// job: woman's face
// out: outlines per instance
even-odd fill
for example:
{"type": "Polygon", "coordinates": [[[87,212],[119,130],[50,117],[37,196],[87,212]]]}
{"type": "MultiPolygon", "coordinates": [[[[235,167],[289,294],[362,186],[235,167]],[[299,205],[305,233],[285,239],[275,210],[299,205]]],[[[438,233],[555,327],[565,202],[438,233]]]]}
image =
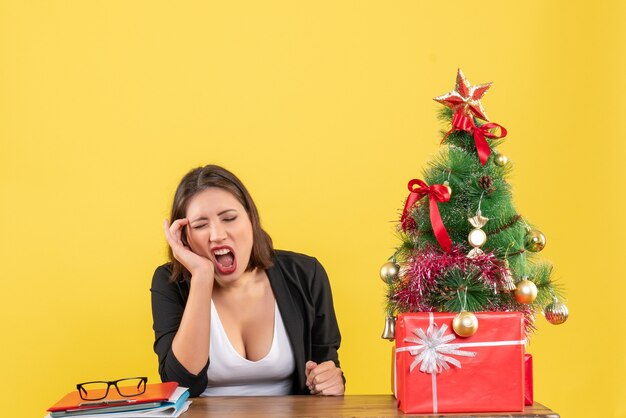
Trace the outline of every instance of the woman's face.
{"type": "Polygon", "coordinates": [[[224,281],[231,281],[239,278],[246,269],[250,259],[253,243],[253,231],[251,222],[243,205],[229,192],[223,189],[212,187],[194,195],[189,202],[186,214],[189,224],[186,229],[188,242],[192,251],[211,260],[215,265],[216,277],[224,281]]]}

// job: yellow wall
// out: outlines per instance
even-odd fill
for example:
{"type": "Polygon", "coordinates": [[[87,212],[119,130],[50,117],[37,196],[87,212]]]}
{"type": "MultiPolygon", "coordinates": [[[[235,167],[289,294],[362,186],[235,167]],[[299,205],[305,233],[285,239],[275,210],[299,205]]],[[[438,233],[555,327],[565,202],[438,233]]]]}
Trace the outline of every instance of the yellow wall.
{"type": "Polygon", "coordinates": [[[248,184],[277,247],[317,255],[330,273],[344,343],[340,352],[350,394],[388,393],[390,344],[379,337],[383,324],[383,286],[377,271],[397,243],[393,227],[406,195],[406,181],[417,176],[438,148],[437,104],[430,99],[452,89],[458,65],[473,83],[495,82],[483,102],[491,119],[510,130],[502,150],[514,162],[514,195],[518,209],[548,236],[548,246],[542,255],[556,265],[556,277],[567,287],[571,317],[567,325],[552,327],[539,317],[539,330],[529,348],[535,356],[536,398],[567,417],[626,416],[625,364],[623,322],[624,181],[622,123],[626,109],[624,3],[620,1],[593,2],[356,1],[171,2],[167,1],[5,1],[0,1],[0,129],[1,385],[3,417],[37,417],[78,381],[144,374],[157,381],[148,288],[154,267],[166,260],[161,228],[176,182],[190,167],[216,162],[233,170],[248,184]]]}

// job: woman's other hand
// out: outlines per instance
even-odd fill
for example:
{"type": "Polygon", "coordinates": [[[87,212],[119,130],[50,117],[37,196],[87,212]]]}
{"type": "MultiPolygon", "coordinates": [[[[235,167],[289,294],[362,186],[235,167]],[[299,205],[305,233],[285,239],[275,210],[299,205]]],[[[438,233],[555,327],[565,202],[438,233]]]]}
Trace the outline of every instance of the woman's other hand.
{"type": "Polygon", "coordinates": [[[307,385],[313,395],[319,395],[334,396],[343,395],[345,390],[341,369],[336,366],[331,360],[318,364],[312,361],[308,361],[305,366],[306,382],[307,385]]]}
{"type": "Polygon", "coordinates": [[[189,246],[185,245],[183,240],[184,228],[190,223],[187,218],[175,220],[170,226],[168,219],[164,221],[164,230],[167,241],[175,258],[195,277],[200,276],[213,278],[214,274],[214,264],[207,258],[194,253],[189,246]]]}

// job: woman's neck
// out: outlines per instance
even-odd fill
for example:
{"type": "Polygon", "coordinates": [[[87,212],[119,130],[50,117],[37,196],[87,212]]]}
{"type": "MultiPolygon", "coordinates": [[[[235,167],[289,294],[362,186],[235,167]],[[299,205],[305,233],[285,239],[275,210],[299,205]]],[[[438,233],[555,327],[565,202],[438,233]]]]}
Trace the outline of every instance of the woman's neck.
{"type": "Polygon", "coordinates": [[[266,277],[263,271],[256,268],[253,270],[248,272],[244,272],[240,277],[234,280],[224,281],[216,277],[215,282],[217,286],[214,287],[214,292],[217,291],[222,293],[239,292],[244,292],[253,288],[260,282],[262,282],[266,277]]]}

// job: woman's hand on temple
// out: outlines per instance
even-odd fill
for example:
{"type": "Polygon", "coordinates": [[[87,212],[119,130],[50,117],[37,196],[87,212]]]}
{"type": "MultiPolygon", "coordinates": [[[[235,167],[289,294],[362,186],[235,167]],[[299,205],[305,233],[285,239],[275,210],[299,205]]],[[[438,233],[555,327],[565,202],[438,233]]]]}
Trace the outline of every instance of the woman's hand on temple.
{"type": "Polygon", "coordinates": [[[164,221],[164,230],[166,238],[174,256],[193,276],[204,275],[208,275],[213,279],[214,271],[214,265],[211,260],[195,253],[189,247],[185,245],[182,238],[183,230],[189,223],[188,219],[184,218],[175,220],[170,226],[168,219],[164,221]]]}
{"type": "Polygon", "coordinates": [[[313,395],[319,395],[334,396],[343,395],[345,390],[341,369],[336,366],[331,360],[318,364],[312,361],[308,361],[305,366],[306,382],[307,385],[313,395]]]}

